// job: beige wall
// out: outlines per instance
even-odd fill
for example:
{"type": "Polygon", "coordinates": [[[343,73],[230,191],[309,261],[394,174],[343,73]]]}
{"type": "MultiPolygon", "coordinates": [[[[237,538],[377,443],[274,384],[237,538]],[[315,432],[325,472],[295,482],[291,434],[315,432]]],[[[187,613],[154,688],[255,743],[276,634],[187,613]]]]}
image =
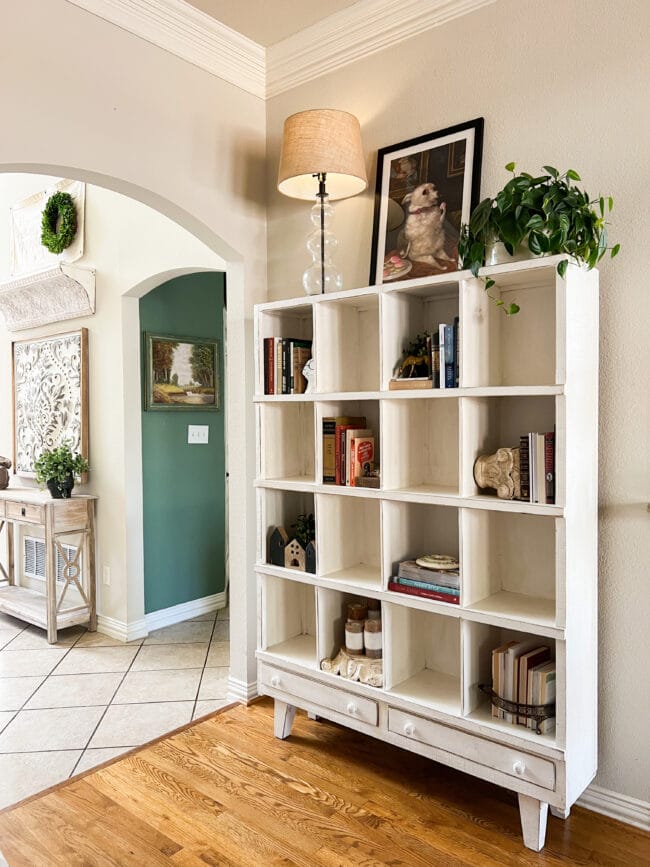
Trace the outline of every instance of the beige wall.
{"type": "MultiPolygon", "coordinates": [[[[650,151],[650,113],[648,109],[650,62],[646,35],[650,32],[650,5],[644,0],[626,0],[613,6],[609,0],[500,0],[492,5],[279,96],[267,103],[269,170],[268,270],[270,298],[300,295],[300,274],[309,261],[303,246],[308,224],[307,205],[281,197],[274,188],[282,121],[290,113],[308,108],[329,107],[348,109],[360,118],[373,191],[377,149],[482,115],[485,119],[482,195],[493,193],[505,182],[504,164],[511,160],[533,172],[544,163],[579,170],[589,192],[611,194],[615,198],[611,235],[624,246],[618,259],[601,267],[600,576],[600,769],[596,782],[607,789],[648,800],[648,759],[648,580],[650,576],[649,449],[650,356],[646,345],[650,328],[646,268],[650,243],[648,155],[650,151]]],[[[337,203],[336,232],[342,242],[341,264],[346,288],[368,284],[373,194],[337,203]]]]}
{"type": "MultiPolygon", "coordinates": [[[[266,252],[264,191],[265,113],[264,102],[63,0],[25,0],[3,4],[0,62],[0,105],[2,109],[2,134],[0,138],[0,171],[38,171],[83,179],[131,195],[162,212],[190,230],[227,261],[228,337],[245,363],[228,367],[227,439],[238,444],[229,457],[230,487],[230,562],[233,593],[233,634],[232,677],[242,683],[256,679],[252,649],[255,643],[254,542],[254,501],[251,481],[254,471],[254,433],[252,396],[252,304],[265,296],[265,264],[266,252]]],[[[133,326],[132,309],[127,318],[133,326]]]]}
{"type": "MultiPolygon", "coordinates": [[[[162,282],[182,269],[224,269],[223,260],[194,236],[151,208],[111,191],[88,185],[86,191],[84,256],[75,264],[96,270],[96,315],[12,334],[6,332],[0,317],[0,408],[11,407],[11,341],[86,327],[89,333],[89,415],[91,476],[87,490],[99,497],[97,509],[97,573],[101,577],[103,565],[111,567],[111,586],[98,585],[98,611],[101,616],[129,623],[143,618],[143,606],[140,451],[139,327],[134,335],[123,334],[125,294],[141,294],[143,285],[162,282]],[[125,389],[124,382],[135,381],[135,389],[125,389]],[[130,472],[126,472],[127,459],[130,463],[130,472]]],[[[9,208],[18,200],[50,186],[54,179],[36,175],[0,174],[0,282],[9,279],[9,208]]],[[[3,410],[0,414],[0,454],[12,454],[12,412],[3,410]]],[[[11,485],[35,483],[14,476],[11,485]]],[[[136,317],[138,312],[136,296],[133,300],[136,317]]]]}

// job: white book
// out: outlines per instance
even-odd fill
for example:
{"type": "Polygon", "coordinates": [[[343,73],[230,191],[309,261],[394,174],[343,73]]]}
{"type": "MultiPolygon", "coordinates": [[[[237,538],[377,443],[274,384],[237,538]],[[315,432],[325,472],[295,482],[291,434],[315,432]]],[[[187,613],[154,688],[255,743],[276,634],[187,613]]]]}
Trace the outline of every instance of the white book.
{"type": "Polygon", "coordinates": [[[545,462],[545,444],[544,433],[538,433],[535,435],[536,441],[536,456],[535,460],[536,472],[536,497],[535,502],[546,504],[546,485],[545,462]]]}
{"type": "Polygon", "coordinates": [[[446,388],[446,379],[445,356],[445,334],[446,330],[449,326],[447,324],[441,323],[439,326],[439,353],[440,361],[439,359],[440,369],[440,388],[446,388]]]}
{"type": "Polygon", "coordinates": [[[537,490],[537,486],[536,478],[537,474],[536,461],[536,434],[531,432],[532,433],[528,433],[529,457],[529,501],[533,503],[537,502],[536,498],[537,490]]]}
{"type": "MultiPolygon", "coordinates": [[[[531,650],[539,646],[539,637],[518,642],[509,647],[505,655],[505,665],[504,682],[502,692],[502,697],[513,702],[518,702],[519,664],[519,657],[531,650]]],[[[518,718],[516,714],[505,712],[505,720],[510,723],[516,723],[518,718]]]]}

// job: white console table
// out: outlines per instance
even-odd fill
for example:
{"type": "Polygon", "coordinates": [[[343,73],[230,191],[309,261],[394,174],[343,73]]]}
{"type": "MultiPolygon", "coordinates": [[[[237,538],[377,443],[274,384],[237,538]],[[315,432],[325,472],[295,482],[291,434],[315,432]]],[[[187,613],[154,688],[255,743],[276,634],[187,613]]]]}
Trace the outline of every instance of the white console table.
{"type": "Polygon", "coordinates": [[[7,565],[0,564],[0,578],[8,583],[0,588],[0,610],[46,630],[49,644],[57,641],[57,630],[86,622],[90,631],[96,631],[95,533],[94,522],[95,496],[77,495],[67,499],[52,499],[49,493],[27,488],[11,488],[0,491],[0,530],[7,528],[7,565]],[[19,585],[16,580],[15,555],[14,549],[15,525],[29,525],[41,528],[44,534],[46,556],[44,593],[19,585]],[[70,559],[62,541],[67,536],[81,537],[75,556],[70,559]],[[63,565],[61,579],[57,587],[57,553],[61,556],[63,565]]]}

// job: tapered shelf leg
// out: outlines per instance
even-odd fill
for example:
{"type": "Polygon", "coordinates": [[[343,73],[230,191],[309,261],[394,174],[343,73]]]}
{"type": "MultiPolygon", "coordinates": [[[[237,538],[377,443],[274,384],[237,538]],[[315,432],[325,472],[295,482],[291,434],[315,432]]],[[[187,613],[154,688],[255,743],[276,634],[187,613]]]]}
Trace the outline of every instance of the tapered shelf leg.
{"type": "Polygon", "coordinates": [[[549,804],[519,793],[518,798],[523,838],[525,846],[534,851],[539,851],[543,848],[545,840],[548,809],[549,804]]]}
{"type": "Polygon", "coordinates": [[[561,808],[550,806],[549,809],[551,813],[554,817],[559,818],[564,820],[568,818],[571,811],[571,807],[567,807],[563,809],[561,808]]]}
{"type": "Polygon", "coordinates": [[[282,739],[286,739],[290,734],[296,711],[295,707],[279,700],[275,698],[274,703],[274,734],[276,738],[282,739]]]}

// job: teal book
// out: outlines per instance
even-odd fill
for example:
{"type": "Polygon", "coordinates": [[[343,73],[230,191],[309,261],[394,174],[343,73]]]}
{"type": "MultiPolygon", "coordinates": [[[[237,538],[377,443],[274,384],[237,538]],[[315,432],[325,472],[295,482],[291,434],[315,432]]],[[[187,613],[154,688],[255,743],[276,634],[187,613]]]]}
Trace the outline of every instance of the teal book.
{"type": "Polygon", "coordinates": [[[403,585],[436,592],[454,596],[459,596],[459,589],[452,588],[417,580],[399,577],[396,577],[391,580],[403,585]]]}

